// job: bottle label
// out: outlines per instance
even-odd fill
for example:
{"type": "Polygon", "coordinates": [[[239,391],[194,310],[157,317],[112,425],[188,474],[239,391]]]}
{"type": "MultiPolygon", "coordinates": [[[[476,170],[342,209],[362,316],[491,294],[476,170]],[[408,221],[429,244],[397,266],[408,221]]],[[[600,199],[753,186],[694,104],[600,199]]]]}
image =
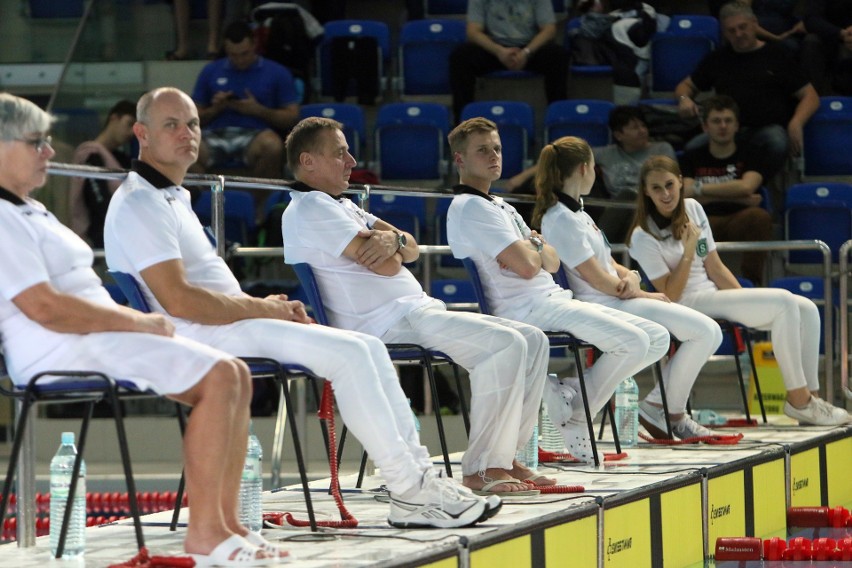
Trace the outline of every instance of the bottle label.
{"type": "MultiPolygon", "coordinates": [[[[70,490],[70,483],[71,479],[70,476],[56,476],[50,480],[50,491],[51,497],[67,498],[70,490]]],[[[85,477],[82,475],[78,477],[77,486],[75,493],[75,497],[81,495],[85,496],[86,492],[86,484],[85,477]]]]}
{"type": "Polygon", "coordinates": [[[625,408],[638,405],[638,395],[634,393],[616,393],[616,406],[625,408]]]}
{"type": "Polygon", "coordinates": [[[261,464],[260,460],[256,459],[247,459],[245,463],[242,478],[246,480],[251,480],[260,479],[262,474],[261,471],[261,464]]]}

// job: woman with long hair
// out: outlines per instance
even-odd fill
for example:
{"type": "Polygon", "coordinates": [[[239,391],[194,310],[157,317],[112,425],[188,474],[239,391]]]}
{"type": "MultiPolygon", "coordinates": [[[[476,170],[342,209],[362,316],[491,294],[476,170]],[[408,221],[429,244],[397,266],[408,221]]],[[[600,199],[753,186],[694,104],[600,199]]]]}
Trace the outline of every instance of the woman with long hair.
{"type": "MultiPolygon", "coordinates": [[[[582,197],[588,194],[595,180],[594,157],[586,140],[574,137],[563,137],[544,147],[540,156],[536,181],[537,196],[533,224],[540,222],[543,235],[556,249],[566,269],[570,286],[577,299],[600,304],[644,318],[660,324],[682,343],[662,369],[662,379],[667,395],[672,433],[680,439],[711,435],[710,431],[692,420],[685,412],[689,393],[703,365],[721,342],[721,330],[714,320],[689,308],[673,303],[662,293],[651,293],[641,290],[639,274],[616,262],[606,237],[582,207],[582,197]]],[[[668,437],[659,383],[641,403],[639,408],[641,424],[656,438],[668,437]]]]}
{"type": "Polygon", "coordinates": [[[819,314],[813,302],[782,289],[766,288],[743,289],[718,254],[706,214],[700,204],[693,199],[684,199],[681,171],[674,160],[660,155],[647,159],[640,172],[640,190],[638,194],[636,215],[628,241],[630,256],[638,262],[656,289],[674,301],[712,317],[734,320],[757,329],[770,331],[775,356],[782,373],[787,392],[784,413],[801,424],[818,425],[840,425],[850,421],[849,413],[818,398],[818,351],[820,332],[819,314]]]}

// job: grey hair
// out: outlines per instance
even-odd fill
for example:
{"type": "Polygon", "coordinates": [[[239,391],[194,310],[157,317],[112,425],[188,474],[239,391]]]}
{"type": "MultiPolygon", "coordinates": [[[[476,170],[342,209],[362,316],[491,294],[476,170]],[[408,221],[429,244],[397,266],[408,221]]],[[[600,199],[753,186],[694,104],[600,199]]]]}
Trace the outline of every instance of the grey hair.
{"type": "Polygon", "coordinates": [[[752,8],[748,3],[736,0],[725,4],[724,4],[720,10],[718,18],[720,22],[725,19],[732,16],[741,15],[756,19],[756,17],[752,8]]]}
{"type": "Polygon", "coordinates": [[[23,138],[27,134],[47,132],[56,118],[44,111],[31,101],[2,91],[0,95],[0,139],[7,141],[23,138]]]}
{"type": "Polygon", "coordinates": [[[155,99],[162,94],[167,93],[176,93],[188,97],[188,95],[179,89],[174,87],[159,87],[145,93],[139,100],[136,107],[136,120],[139,122],[147,125],[150,117],[149,114],[150,108],[155,99]]]}

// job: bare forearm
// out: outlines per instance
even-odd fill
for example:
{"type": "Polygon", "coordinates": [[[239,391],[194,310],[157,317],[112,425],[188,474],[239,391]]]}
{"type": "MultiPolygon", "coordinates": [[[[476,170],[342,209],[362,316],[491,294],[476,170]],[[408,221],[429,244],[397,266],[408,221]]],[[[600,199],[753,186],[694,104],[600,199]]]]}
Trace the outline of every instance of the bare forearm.
{"type": "Polygon", "coordinates": [[[125,308],[119,309],[113,306],[100,304],[75,296],[53,291],[45,293],[45,289],[40,286],[24,291],[13,301],[27,317],[53,332],[64,333],[85,334],[99,332],[122,331],[138,331],[140,327],[139,322],[140,313],[125,308]]]}
{"type": "Polygon", "coordinates": [[[206,325],[223,325],[246,319],[257,318],[277,318],[271,305],[264,300],[246,295],[232,296],[216,292],[199,287],[191,287],[181,291],[172,291],[164,301],[158,296],[159,301],[171,316],[206,325]]]}

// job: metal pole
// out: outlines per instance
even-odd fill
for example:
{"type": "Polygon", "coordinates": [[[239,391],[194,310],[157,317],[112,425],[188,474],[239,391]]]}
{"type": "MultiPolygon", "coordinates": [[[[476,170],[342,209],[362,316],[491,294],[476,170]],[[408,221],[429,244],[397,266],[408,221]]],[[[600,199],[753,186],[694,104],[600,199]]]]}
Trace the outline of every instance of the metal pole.
{"type": "MultiPolygon", "coordinates": [[[[16,536],[18,548],[35,547],[36,534],[35,527],[36,514],[35,491],[35,438],[34,431],[36,422],[32,416],[23,434],[22,444],[17,469],[17,532],[16,536]]],[[[23,402],[19,399],[15,401],[16,417],[16,424],[18,423],[23,402]]]]}

